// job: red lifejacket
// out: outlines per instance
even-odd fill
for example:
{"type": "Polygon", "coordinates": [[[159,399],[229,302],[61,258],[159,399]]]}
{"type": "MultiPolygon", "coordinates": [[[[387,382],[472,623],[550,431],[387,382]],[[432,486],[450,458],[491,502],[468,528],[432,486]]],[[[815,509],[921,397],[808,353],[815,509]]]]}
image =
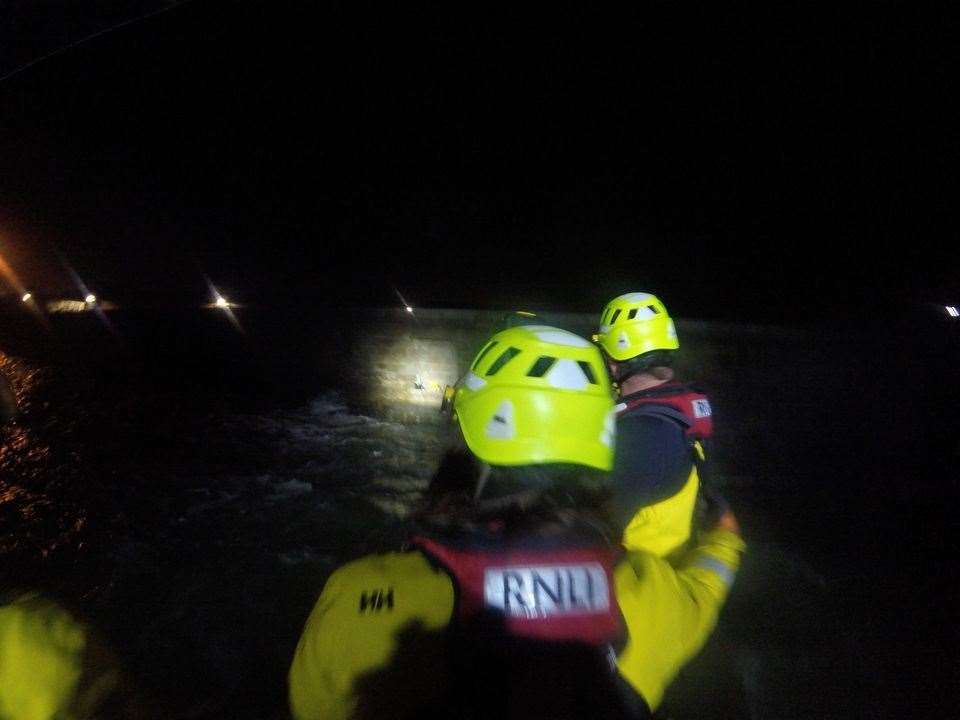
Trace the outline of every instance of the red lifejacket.
{"type": "Polygon", "coordinates": [[[678,383],[669,383],[649,390],[627,396],[616,408],[618,416],[633,413],[656,415],[673,419],[684,427],[685,435],[689,442],[708,440],[713,436],[712,409],[706,395],[688,386],[678,383]]]}
{"type": "Polygon", "coordinates": [[[576,641],[596,645],[618,642],[624,635],[623,622],[614,592],[613,569],[617,556],[616,551],[608,547],[564,547],[545,549],[526,549],[519,546],[493,550],[468,546],[453,547],[431,538],[417,536],[411,542],[449,572],[457,587],[457,616],[464,620],[489,612],[502,616],[505,628],[510,635],[553,641],[576,641]]]}

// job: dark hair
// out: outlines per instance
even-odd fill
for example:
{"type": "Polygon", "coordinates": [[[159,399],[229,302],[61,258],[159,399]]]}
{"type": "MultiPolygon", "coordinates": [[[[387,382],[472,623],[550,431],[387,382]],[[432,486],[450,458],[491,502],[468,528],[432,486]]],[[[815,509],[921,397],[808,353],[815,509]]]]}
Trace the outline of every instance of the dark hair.
{"type": "Polygon", "coordinates": [[[566,509],[598,512],[609,494],[601,472],[585,466],[565,463],[553,463],[537,465],[507,466],[486,465],[464,447],[457,447],[445,453],[425,493],[421,510],[418,514],[421,518],[443,515],[476,520],[495,518],[505,519],[518,512],[527,515],[566,509]]]}

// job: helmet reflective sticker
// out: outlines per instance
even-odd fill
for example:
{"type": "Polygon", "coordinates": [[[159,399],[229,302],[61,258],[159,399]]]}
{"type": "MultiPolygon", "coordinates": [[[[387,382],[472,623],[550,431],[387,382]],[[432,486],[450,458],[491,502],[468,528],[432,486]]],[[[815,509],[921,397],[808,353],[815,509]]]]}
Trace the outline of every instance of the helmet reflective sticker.
{"type": "Polygon", "coordinates": [[[589,347],[589,342],[577,335],[566,331],[553,328],[546,328],[542,330],[537,327],[531,328],[538,339],[542,341],[565,346],[574,347],[589,347]]]}
{"type": "Polygon", "coordinates": [[[486,436],[489,438],[507,440],[514,438],[516,434],[516,429],[514,421],[514,407],[512,402],[508,400],[501,402],[493,416],[486,425],[486,436]]]}
{"type": "Polygon", "coordinates": [[[614,407],[605,417],[603,429],[600,434],[600,442],[608,447],[612,447],[614,438],[616,410],[614,407]]]}
{"type": "Polygon", "coordinates": [[[478,390],[486,385],[486,381],[481,378],[472,372],[469,372],[464,382],[467,387],[474,391],[478,390]]]}
{"type": "Polygon", "coordinates": [[[630,293],[620,296],[610,303],[616,302],[627,303],[640,303],[652,300],[656,300],[656,297],[648,293],[642,292],[633,292],[635,293],[630,293]]]}
{"type": "Polygon", "coordinates": [[[552,387],[561,389],[580,390],[584,389],[589,383],[588,379],[583,371],[575,361],[564,358],[555,363],[549,372],[546,376],[547,381],[552,387]]]}

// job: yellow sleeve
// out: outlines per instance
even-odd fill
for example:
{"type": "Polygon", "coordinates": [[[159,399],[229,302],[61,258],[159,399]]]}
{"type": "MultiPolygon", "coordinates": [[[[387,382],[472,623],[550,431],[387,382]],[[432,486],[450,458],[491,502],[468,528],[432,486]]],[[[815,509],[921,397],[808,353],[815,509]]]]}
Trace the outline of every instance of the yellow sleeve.
{"type": "Polygon", "coordinates": [[[739,536],[726,530],[716,529],[702,536],[699,543],[675,565],[646,552],[631,553],[616,567],[614,579],[618,601],[628,629],[628,642],[618,659],[619,672],[645,700],[653,711],[658,707],[665,691],[683,665],[698,653],[715,626],[720,609],[725,601],[746,545],[739,536]]]}
{"type": "Polygon", "coordinates": [[[0,607],[0,717],[22,720],[49,720],[62,717],[70,717],[69,709],[75,701],[77,687],[82,671],[82,659],[87,640],[87,629],[56,604],[34,593],[23,596],[11,603],[0,607]]]}
{"type": "Polygon", "coordinates": [[[413,627],[435,632],[449,625],[454,606],[453,584],[447,575],[431,566],[419,551],[370,556],[344,566],[331,575],[306,623],[289,672],[289,698],[292,714],[298,720],[352,718],[361,699],[358,694],[358,682],[389,667],[396,652],[399,635],[413,627]]]}

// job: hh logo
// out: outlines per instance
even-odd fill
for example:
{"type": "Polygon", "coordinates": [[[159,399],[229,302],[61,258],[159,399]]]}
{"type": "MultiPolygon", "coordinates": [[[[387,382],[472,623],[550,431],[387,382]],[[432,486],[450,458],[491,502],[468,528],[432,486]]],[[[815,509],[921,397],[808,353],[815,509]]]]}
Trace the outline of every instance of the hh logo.
{"type": "Polygon", "coordinates": [[[365,591],[361,593],[359,604],[359,612],[362,614],[368,610],[375,612],[381,611],[385,606],[387,610],[392,610],[394,606],[394,591],[392,587],[386,590],[380,589],[374,590],[369,593],[365,591]]]}
{"type": "Polygon", "coordinates": [[[566,615],[603,613],[610,607],[609,590],[606,573],[599,563],[585,563],[583,564],[494,568],[489,568],[485,571],[484,582],[485,605],[501,611],[508,616],[532,619],[566,615]]]}

